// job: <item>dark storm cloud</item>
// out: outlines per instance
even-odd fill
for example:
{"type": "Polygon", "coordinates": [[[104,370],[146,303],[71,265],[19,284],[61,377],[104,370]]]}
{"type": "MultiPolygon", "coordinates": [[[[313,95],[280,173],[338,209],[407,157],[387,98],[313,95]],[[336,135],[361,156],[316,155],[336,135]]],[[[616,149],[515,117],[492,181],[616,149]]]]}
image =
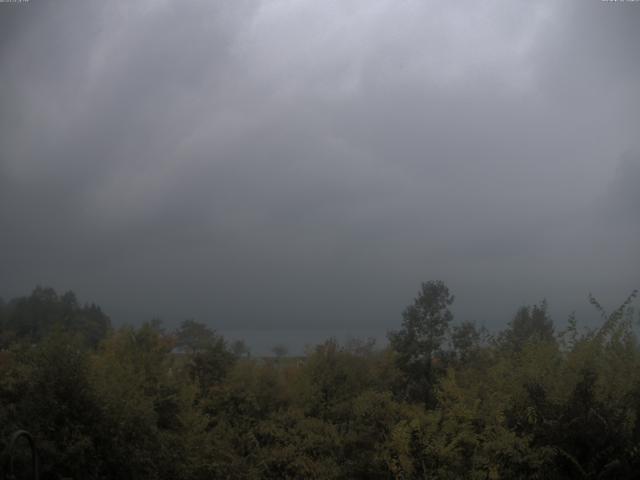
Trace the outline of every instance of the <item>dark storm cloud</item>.
{"type": "Polygon", "coordinates": [[[602,2],[405,2],[353,1],[133,2],[57,2],[2,5],[1,87],[0,238],[0,291],[6,296],[25,292],[38,282],[71,289],[104,305],[117,318],[132,320],[158,315],[171,319],[194,316],[223,329],[350,330],[378,333],[397,324],[399,313],[424,279],[444,278],[458,295],[458,315],[500,327],[520,302],[535,302],[546,296],[560,317],[580,305],[589,290],[614,303],[638,284],[637,213],[636,164],[624,152],[639,152],[640,99],[636,22],[640,7],[602,2]],[[627,226],[609,234],[613,213],[627,212],[627,226]]]}

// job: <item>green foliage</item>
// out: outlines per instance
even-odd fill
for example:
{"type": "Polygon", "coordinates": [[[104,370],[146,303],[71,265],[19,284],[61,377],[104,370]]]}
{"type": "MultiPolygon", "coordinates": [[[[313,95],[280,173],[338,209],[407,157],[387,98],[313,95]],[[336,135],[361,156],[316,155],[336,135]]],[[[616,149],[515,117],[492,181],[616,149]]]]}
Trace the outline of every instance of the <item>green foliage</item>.
{"type": "Polygon", "coordinates": [[[0,349],[18,341],[33,343],[38,342],[56,329],[67,331],[80,335],[88,345],[95,347],[100,341],[106,337],[110,329],[110,320],[99,307],[93,304],[80,306],[73,291],[59,296],[52,288],[36,287],[29,296],[14,299],[7,304],[0,304],[0,349]]]}
{"type": "Polygon", "coordinates": [[[557,341],[545,305],[522,308],[497,341],[487,341],[487,334],[469,322],[450,327],[452,297],[442,282],[425,283],[419,296],[404,313],[401,331],[390,334],[391,346],[376,349],[374,342],[352,340],[342,345],[333,338],[309,350],[305,357],[262,358],[246,356],[246,347],[229,348],[225,339],[204,324],[186,320],[176,332],[165,332],[158,321],[108,331],[99,343],[88,341],[86,323],[60,321],[62,305],[70,312],[82,310],[72,295],[58,296],[46,288],[28,298],[0,305],[0,325],[12,325],[2,331],[6,345],[0,352],[0,434],[5,440],[12,431],[24,428],[33,433],[40,448],[44,478],[119,479],[419,479],[632,479],[640,469],[640,348],[634,330],[633,294],[610,314],[591,296],[591,301],[604,319],[600,328],[581,331],[574,316],[557,341]],[[426,404],[422,395],[428,390],[430,398],[426,404]]]}
{"type": "Polygon", "coordinates": [[[390,345],[397,354],[397,360],[399,368],[406,376],[405,392],[408,399],[422,401],[427,405],[432,405],[434,398],[435,373],[433,366],[434,356],[438,353],[448,331],[453,316],[449,308],[453,302],[454,298],[450,293],[448,288],[442,281],[430,281],[422,284],[420,292],[411,305],[407,307],[403,313],[402,329],[398,331],[389,333],[390,345]]]}
{"type": "Polygon", "coordinates": [[[184,320],[175,335],[177,348],[182,348],[187,355],[186,370],[190,377],[199,387],[201,393],[205,394],[207,389],[223,380],[226,375],[237,359],[237,354],[230,350],[224,338],[204,324],[191,320],[184,320]]]}
{"type": "Polygon", "coordinates": [[[95,396],[90,387],[88,355],[80,338],[59,331],[55,331],[36,347],[17,347],[8,352],[8,359],[0,371],[0,403],[3,407],[0,422],[3,438],[7,438],[9,432],[19,429],[26,429],[37,434],[40,453],[44,465],[43,474],[53,471],[64,475],[93,477],[99,457],[94,444],[93,429],[100,417],[95,396]]]}
{"type": "Polygon", "coordinates": [[[459,325],[453,326],[451,334],[451,341],[453,352],[457,361],[463,364],[468,363],[477,358],[481,350],[482,345],[486,332],[482,329],[478,329],[474,323],[470,322],[464,322],[459,325]]]}
{"type": "Polygon", "coordinates": [[[524,306],[520,308],[506,330],[501,335],[499,341],[505,349],[515,351],[519,351],[529,342],[545,342],[554,341],[554,329],[552,320],[549,317],[547,310],[547,303],[543,300],[540,305],[528,306],[524,306]]]}
{"type": "Polygon", "coordinates": [[[204,350],[219,340],[216,333],[203,323],[190,319],[183,321],[175,333],[176,343],[176,347],[184,349],[187,353],[193,353],[204,350]]]}

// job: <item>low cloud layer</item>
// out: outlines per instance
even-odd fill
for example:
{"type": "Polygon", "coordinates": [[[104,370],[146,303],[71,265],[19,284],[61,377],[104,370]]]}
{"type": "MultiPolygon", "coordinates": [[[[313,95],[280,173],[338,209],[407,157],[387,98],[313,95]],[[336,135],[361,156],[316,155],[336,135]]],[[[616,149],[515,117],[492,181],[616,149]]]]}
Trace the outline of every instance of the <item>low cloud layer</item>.
{"type": "Polygon", "coordinates": [[[430,2],[406,0],[177,2],[32,2],[0,5],[0,145],[0,293],[4,298],[27,292],[37,283],[76,291],[81,298],[98,302],[118,321],[140,321],[156,315],[172,321],[192,316],[222,330],[378,333],[399,324],[400,313],[425,279],[444,279],[457,296],[456,316],[501,328],[518,305],[546,298],[559,320],[582,305],[589,290],[611,306],[639,285],[640,193],[640,59],[637,52],[640,4],[601,2],[430,2]]]}

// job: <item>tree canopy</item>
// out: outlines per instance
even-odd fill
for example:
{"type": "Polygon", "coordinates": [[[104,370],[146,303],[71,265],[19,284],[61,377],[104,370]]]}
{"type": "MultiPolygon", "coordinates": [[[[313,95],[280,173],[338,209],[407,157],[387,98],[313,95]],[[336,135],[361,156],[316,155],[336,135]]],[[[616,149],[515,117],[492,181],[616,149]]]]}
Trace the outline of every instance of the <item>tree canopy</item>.
{"type": "Polygon", "coordinates": [[[309,349],[305,357],[247,357],[244,348],[236,348],[206,324],[189,319],[173,331],[152,320],[136,327],[107,328],[98,342],[89,339],[83,314],[102,311],[97,307],[80,307],[73,294],[58,295],[50,289],[36,289],[31,296],[11,300],[0,306],[1,332],[4,343],[0,353],[0,452],[11,431],[26,429],[33,434],[39,447],[43,478],[112,479],[356,479],[433,478],[437,479],[588,478],[634,479],[640,468],[640,346],[634,329],[640,319],[632,307],[636,292],[610,314],[592,297],[591,301],[603,316],[600,327],[579,329],[575,317],[557,334],[545,304],[520,309],[504,331],[492,336],[468,321],[454,324],[450,309],[454,297],[442,282],[426,282],[403,314],[400,329],[391,333],[389,346],[353,339],[343,344],[332,338],[309,349]]]}
{"type": "Polygon", "coordinates": [[[406,391],[409,398],[429,403],[433,401],[433,386],[435,379],[433,371],[434,356],[439,352],[453,318],[450,308],[454,300],[454,296],[450,294],[448,287],[441,281],[422,282],[421,289],[414,301],[403,312],[402,328],[398,331],[388,333],[390,344],[396,353],[398,366],[407,376],[406,391]]]}

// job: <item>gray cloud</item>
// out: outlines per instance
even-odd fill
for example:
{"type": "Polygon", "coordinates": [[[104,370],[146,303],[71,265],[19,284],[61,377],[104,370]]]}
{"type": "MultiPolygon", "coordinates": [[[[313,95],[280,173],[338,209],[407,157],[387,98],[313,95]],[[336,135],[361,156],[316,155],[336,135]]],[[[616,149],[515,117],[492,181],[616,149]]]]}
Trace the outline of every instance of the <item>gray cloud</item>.
{"type": "Polygon", "coordinates": [[[519,304],[547,297],[559,318],[583,304],[588,290],[612,304],[638,285],[637,155],[639,144],[640,106],[637,5],[596,2],[529,2],[261,1],[230,2],[35,2],[2,6],[0,60],[1,141],[0,174],[0,292],[6,297],[24,292],[39,282],[76,290],[82,298],[97,300],[119,320],[134,321],[158,314],[171,321],[192,315],[224,330],[311,332],[307,339],[337,331],[380,332],[398,325],[399,313],[424,279],[443,278],[457,294],[457,315],[500,328],[519,304]],[[624,227],[610,230],[616,216],[625,216],[624,227]]]}

